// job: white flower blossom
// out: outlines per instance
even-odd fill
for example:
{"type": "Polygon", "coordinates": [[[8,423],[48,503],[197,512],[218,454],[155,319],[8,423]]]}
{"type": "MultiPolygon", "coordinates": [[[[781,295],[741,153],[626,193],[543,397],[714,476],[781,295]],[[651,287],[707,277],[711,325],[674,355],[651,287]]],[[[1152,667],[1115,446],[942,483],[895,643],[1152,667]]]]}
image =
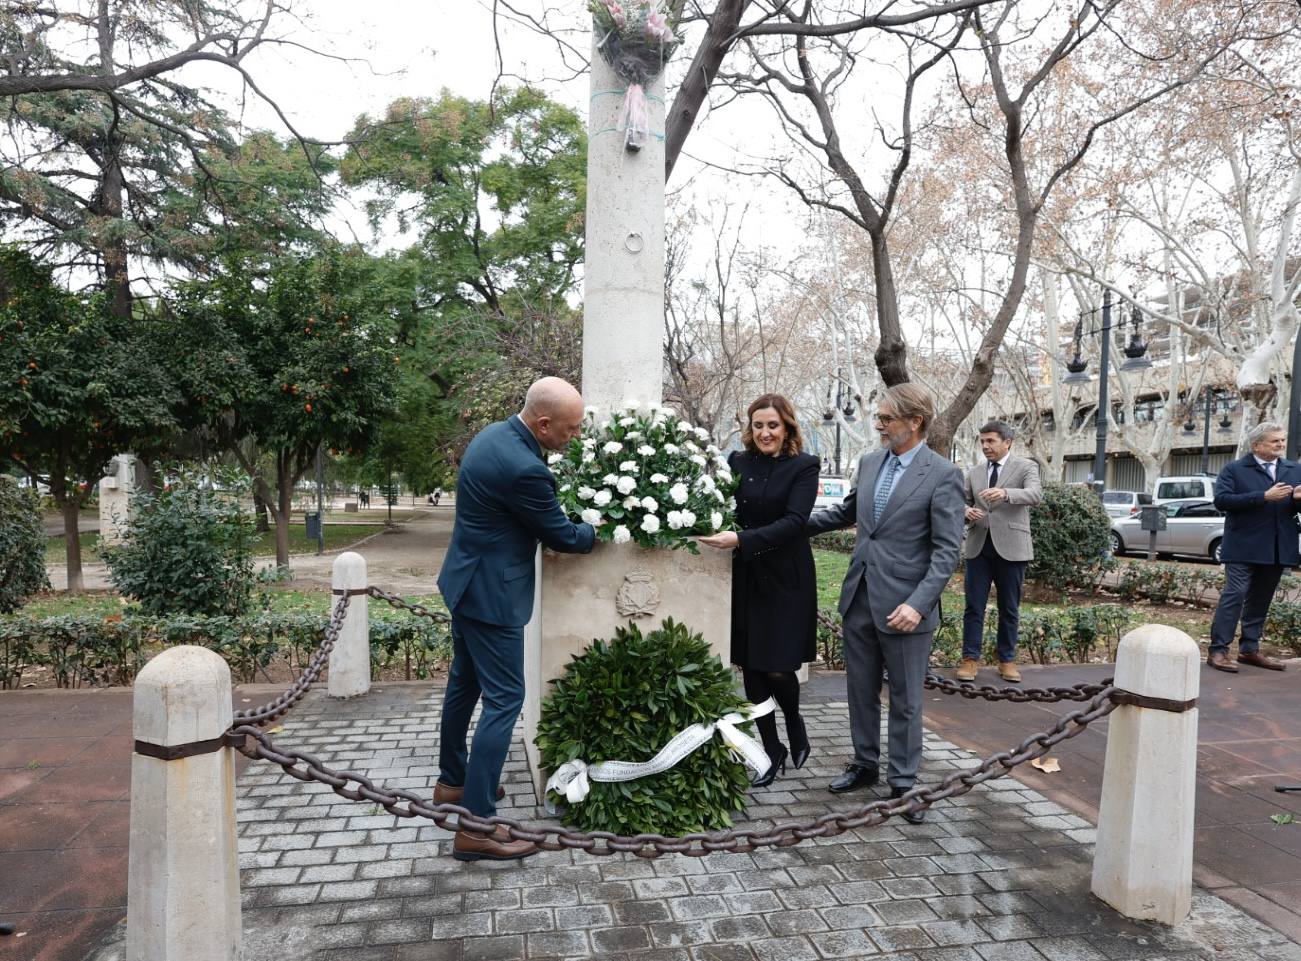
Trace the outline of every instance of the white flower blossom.
{"type": "Polygon", "coordinates": [[[703,474],[696,480],[696,486],[707,492],[712,492],[715,488],[715,483],[712,477],[707,474],[703,474]]]}
{"type": "Polygon", "coordinates": [[[673,530],[679,530],[684,526],[683,521],[683,512],[675,510],[667,512],[666,518],[668,527],[673,530]]]}
{"type": "Polygon", "coordinates": [[[716,457],[720,455],[720,451],[716,446],[711,443],[706,448],[706,452],[710,455],[716,457]]]}
{"type": "Polygon", "coordinates": [[[647,496],[641,500],[641,506],[646,510],[653,513],[658,511],[660,505],[653,497],[647,496]]]}
{"type": "Polygon", "coordinates": [[[692,454],[689,459],[700,467],[703,468],[707,466],[707,461],[701,454],[692,454]]]}
{"type": "Polygon", "coordinates": [[[666,443],[663,447],[665,452],[671,455],[675,455],[679,453],[680,448],[676,445],[672,443],[666,443]]]}
{"type": "Polygon", "coordinates": [[[722,491],[716,489],[713,493],[716,499],[720,503],[726,503],[726,499],[722,491]]]}
{"type": "Polygon", "coordinates": [[[733,476],[729,469],[721,468],[717,473],[717,480],[721,483],[731,483],[733,476]]]}
{"type": "Polygon", "coordinates": [[[553,452],[548,456],[547,461],[548,465],[553,465],[559,462],[563,459],[563,455],[559,452],[553,452]]]}
{"type": "Polygon", "coordinates": [[[681,447],[691,453],[699,453],[701,448],[691,440],[686,440],[681,447]]]}
{"type": "Polygon", "coordinates": [[[590,448],[596,446],[596,439],[593,437],[584,437],[581,443],[584,448],[590,448]]]}
{"type": "Polygon", "coordinates": [[[624,410],[631,413],[635,413],[638,409],[640,405],[636,399],[629,398],[624,400],[623,405],[624,410]]]}
{"type": "Polygon", "coordinates": [[[642,530],[648,533],[653,534],[658,532],[660,528],[660,521],[657,515],[648,513],[642,518],[641,525],[642,530]]]}
{"type": "Polygon", "coordinates": [[[631,534],[627,526],[623,525],[619,525],[615,527],[613,534],[613,543],[618,544],[627,543],[631,538],[631,534]]]}
{"type": "Polygon", "coordinates": [[[677,429],[681,432],[690,434],[690,433],[694,432],[694,426],[685,420],[680,420],[677,424],[677,429]]]}
{"type": "Polygon", "coordinates": [[[611,473],[605,475],[602,479],[602,483],[607,486],[615,486],[618,482],[619,479],[617,475],[611,473]]]}
{"type": "Polygon", "coordinates": [[[611,440],[604,445],[603,450],[607,453],[618,453],[623,450],[623,446],[620,442],[611,440]]]}
{"type": "Polygon", "coordinates": [[[586,417],[594,417],[599,409],[597,406],[591,405],[586,405],[584,408],[584,413],[586,417]]]}
{"type": "Polygon", "coordinates": [[[707,441],[710,439],[710,435],[708,431],[701,427],[697,427],[693,430],[699,440],[703,441],[707,441]]]}
{"type": "Polygon", "coordinates": [[[629,494],[635,489],[636,485],[635,479],[629,476],[622,476],[617,478],[615,485],[620,494],[629,494]]]}
{"type": "Polygon", "coordinates": [[[625,509],[632,510],[641,506],[641,500],[636,494],[631,494],[624,499],[622,503],[625,509]]]}
{"type": "Polygon", "coordinates": [[[577,497],[583,500],[588,500],[592,499],[596,492],[594,489],[585,485],[578,488],[577,497]]]}
{"type": "Polygon", "coordinates": [[[683,528],[690,528],[695,525],[697,518],[695,514],[689,510],[685,509],[680,512],[682,523],[683,528]]]}
{"type": "Polygon", "coordinates": [[[594,495],[593,502],[596,507],[604,507],[610,503],[613,495],[607,490],[601,490],[594,495]]]}
{"type": "Polygon", "coordinates": [[[656,453],[656,449],[649,445],[643,444],[637,448],[637,453],[645,457],[654,456],[656,453]]]}
{"type": "Polygon", "coordinates": [[[710,521],[711,527],[713,531],[717,531],[722,527],[723,521],[723,514],[717,511],[711,512],[710,521]]]}
{"type": "Polygon", "coordinates": [[[580,516],[583,521],[594,526],[599,525],[602,518],[601,512],[594,508],[586,508],[581,512],[580,516]]]}
{"type": "Polygon", "coordinates": [[[659,484],[668,483],[668,478],[663,474],[658,472],[651,475],[650,480],[651,483],[659,484]]]}
{"type": "Polygon", "coordinates": [[[567,492],[572,489],[572,484],[566,483],[559,488],[560,493],[567,492]]]}
{"type": "Polygon", "coordinates": [[[639,466],[636,461],[628,460],[620,463],[619,468],[620,471],[626,473],[635,473],[639,471],[639,466]]]}
{"type": "Polygon", "coordinates": [[[670,489],[669,495],[675,504],[680,505],[687,503],[689,496],[689,491],[686,484],[679,482],[670,489]]]}
{"type": "Polygon", "coordinates": [[[628,416],[620,419],[619,422],[619,426],[626,427],[632,426],[637,422],[635,417],[628,416]]]}
{"type": "Polygon", "coordinates": [[[582,462],[586,464],[594,461],[596,457],[595,451],[590,450],[585,450],[582,455],[582,462]]]}
{"type": "Polygon", "coordinates": [[[727,474],[728,479],[730,479],[730,468],[727,458],[721,455],[715,456],[714,461],[716,466],[720,473],[720,478],[723,474],[727,474]]]}

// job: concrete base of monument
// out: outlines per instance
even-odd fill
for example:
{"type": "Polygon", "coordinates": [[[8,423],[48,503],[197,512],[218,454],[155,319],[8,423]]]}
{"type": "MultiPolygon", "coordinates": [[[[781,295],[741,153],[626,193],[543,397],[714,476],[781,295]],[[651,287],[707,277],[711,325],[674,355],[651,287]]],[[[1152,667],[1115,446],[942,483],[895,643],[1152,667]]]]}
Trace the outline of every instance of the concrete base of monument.
{"type": "Polygon", "coordinates": [[[703,636],[725,665],[729,663],[731,610],[731,552],[702,547],[699,556],[685,550],[645,549],[632,544],[618,545],[598,543],[590,555],[563,555],[540,551],[533,621],[525,628],[525,671],[524,740],[535,789],[541,802],[545,775],[539,764],[539,752],[534,744],[543,700],[571,658],[585,650],[595,639],[613,637],[616,628],[635,622],[643,632],[655,629],[665,618],[672,618],[703,636]]]}

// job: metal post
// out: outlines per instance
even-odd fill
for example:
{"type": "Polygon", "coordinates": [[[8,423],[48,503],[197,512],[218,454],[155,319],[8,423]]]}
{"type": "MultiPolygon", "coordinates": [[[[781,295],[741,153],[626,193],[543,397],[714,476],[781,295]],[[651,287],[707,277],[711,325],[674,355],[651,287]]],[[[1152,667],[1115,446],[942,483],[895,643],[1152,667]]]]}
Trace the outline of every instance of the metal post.
{"type": "Polygon", "coordinates": [[[1204,426],[1201,462],[1201,474],[1209,474],[1209,427],[1211,418],[1213,397],[1211,390],[1207,388],[1204,409],[1204,426]]]}
{"type": "Polygon", "coordinates": [[[1294,460],[1301,456],[1301,336],[1295,336],[1291,381],[1289,387],[1289,396],[1287,430],[1287,457],[1294,460]]]}
{"type": "Polygon", "coordinates": [[[1108,381],[1111,331],[1111,290],[1104,290],[1102,310],[1103,315],[1101,357],[1100,363],[1098,405],[1096,415],[1096,447],[1094,463],[1094,477],[1095,489],[1100,496],[1106,489],[1106,447],[1109,412],[1108,381]]]}
{"type": "Polygon", "coordinates": [[[317,502],[318,517],[317,556],[322,555],[324,551],[324,535],[323,531],[324,521],[323,498],[323,468],[322,447],[319,443],[316,452],[316,466],[317,502]]]}

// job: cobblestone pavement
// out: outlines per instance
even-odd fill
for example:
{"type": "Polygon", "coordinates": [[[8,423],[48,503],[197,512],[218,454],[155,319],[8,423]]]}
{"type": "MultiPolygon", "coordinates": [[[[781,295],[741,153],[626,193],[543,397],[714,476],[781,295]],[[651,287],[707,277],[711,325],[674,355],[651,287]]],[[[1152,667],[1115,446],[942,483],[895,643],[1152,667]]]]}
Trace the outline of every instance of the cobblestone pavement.
{"type": "MultiPolygon", "coordinates": [[[[450,836],[431,824],[398,819],[373,806],[342,800],[320,785],[302,783],[256,762],[239,779],[246,961],[309,959],[313,961],[501,961],[542,958],[655,959],[659,961],[787,961],[861,957],[898,961],[1301,961],[1301,948],[1217,898],[1198,892],[1190,920],[1174,929],[1124,919],[1088,894],[1094,829],[1085,821],[1009,778],[992,781],[963,797],[938,804],[924,825],[885,825],[777,850],[737,855],[596,858],[579,852],[544,852],[523,862],[462,864],[449,857],[450,836]]],[[[442,691],[406,685],[381,688],[362,699],[337,703],[315,694],[292,714],[275,738],[393,786],[426,791],[435,781],[436,729],[442,691]]],[[[858,806],[873,792],[837,799],[824,790],[848,754],[846,704],[841,700],[806,705],[814,752],[808,766],[753,794],[752,819],[797,818],[858,806]]],[[[503,777],[509,794],[499,813],[530,820],[542,817],[532,800],[522,746],[518,740],[503,777]]],[[[921,778],[931,781],[974,758],[928,732],[921,778]]],[[[95,961],[121,958],[120,940],[94,953],[95,961]]]]}

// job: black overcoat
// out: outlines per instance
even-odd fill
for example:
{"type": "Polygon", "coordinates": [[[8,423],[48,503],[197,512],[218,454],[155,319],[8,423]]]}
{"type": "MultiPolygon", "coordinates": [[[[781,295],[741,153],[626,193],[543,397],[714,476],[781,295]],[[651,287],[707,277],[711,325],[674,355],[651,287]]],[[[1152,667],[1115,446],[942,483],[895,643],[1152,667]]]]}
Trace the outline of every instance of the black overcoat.
{"type": "Polygon", "coordinates": [[[768,456],[756,452],[738,451],[731,454],[728,461],[740,484],[736,493],[739,542],[733,561],[732,662],[748,669],[763,671],[793,671],[816,656],[816,574],[811,547],[803,529],[817,497],[820,461],[810,454],[768,456]]]}

